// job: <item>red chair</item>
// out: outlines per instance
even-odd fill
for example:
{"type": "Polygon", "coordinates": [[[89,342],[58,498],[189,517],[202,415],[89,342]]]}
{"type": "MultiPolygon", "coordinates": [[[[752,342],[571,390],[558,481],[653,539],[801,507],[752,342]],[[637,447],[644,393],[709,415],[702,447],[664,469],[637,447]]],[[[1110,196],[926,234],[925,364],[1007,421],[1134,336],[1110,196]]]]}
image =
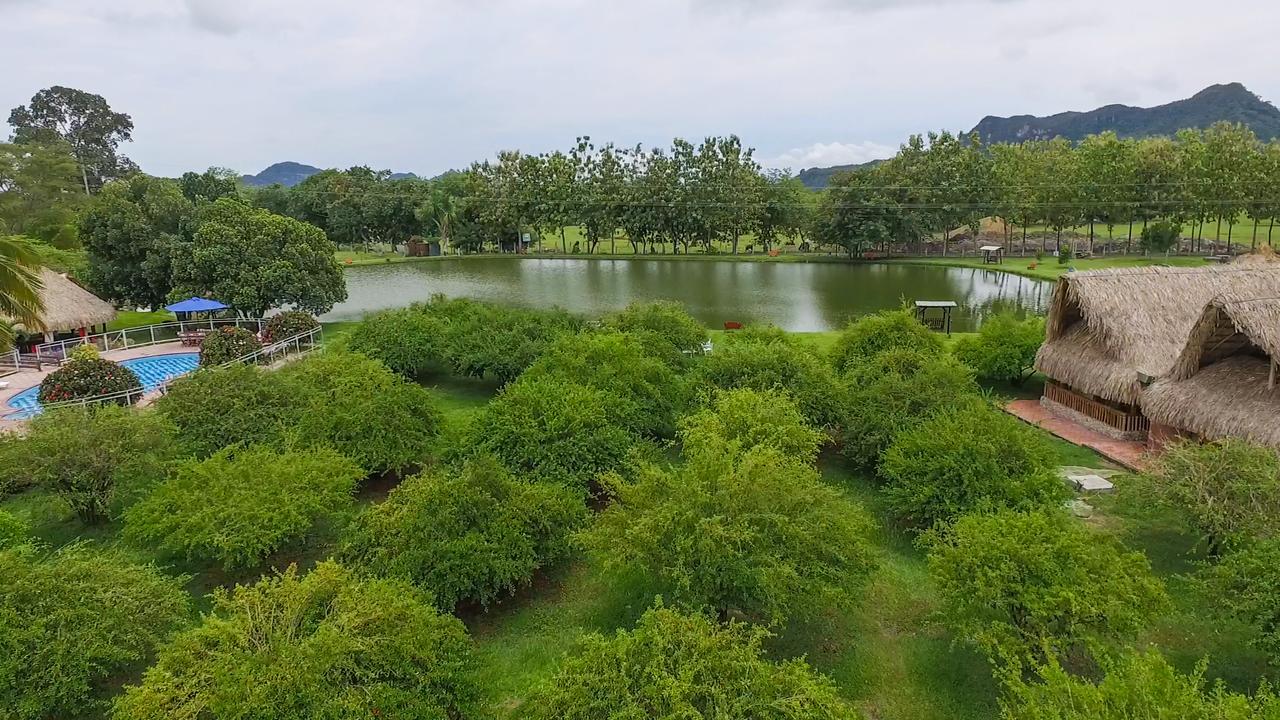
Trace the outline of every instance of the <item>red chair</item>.
{"type": "Polygon", "coordinates": [[[734,321],[725,321],[724,324],[724,330],[741,330],[743,327],[742,323],[734,321]]]}

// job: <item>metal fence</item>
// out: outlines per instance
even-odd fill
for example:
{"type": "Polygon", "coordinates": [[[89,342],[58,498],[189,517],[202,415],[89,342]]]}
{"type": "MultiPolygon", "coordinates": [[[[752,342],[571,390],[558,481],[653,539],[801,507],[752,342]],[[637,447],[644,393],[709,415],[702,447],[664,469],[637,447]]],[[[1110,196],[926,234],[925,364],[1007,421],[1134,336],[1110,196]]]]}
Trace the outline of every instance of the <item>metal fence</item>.
{"type": "MultiPolygon", "coordinates": [[[[323,340],[323,332],[321,327],[317,327],[289,338],[269,344],[258,350],[222,364],[217,367],[222,368],[246,364],[269,365],[288,356],[305,354],[320,347],[323,340]]],[[[172,383],[185,376],[180,376],[165,381],[148,390],[134,389],[96,396],[42,405],[37,412],[52,409],[93,404],[134,404],[146,394],[164,394],[172,383]]],[[[34,412],[26,409],[9,408],[0,413],[0,419],[24,419],[34,412]]]]}
{"type": "Polygon", "coordinates": [[[265,325],[265,320],[258,318],[224,318],[174,322],[129,328],[36,345],[33,352],[24,355],[33,355],[39,364],[59,364],[66,358],[69,352],[77,346],[87,344],[92,345],[102,352],[149,346],[179,340],[184,334],[230,326],[243,327],[255,333],[260,333],[265,325]]]}

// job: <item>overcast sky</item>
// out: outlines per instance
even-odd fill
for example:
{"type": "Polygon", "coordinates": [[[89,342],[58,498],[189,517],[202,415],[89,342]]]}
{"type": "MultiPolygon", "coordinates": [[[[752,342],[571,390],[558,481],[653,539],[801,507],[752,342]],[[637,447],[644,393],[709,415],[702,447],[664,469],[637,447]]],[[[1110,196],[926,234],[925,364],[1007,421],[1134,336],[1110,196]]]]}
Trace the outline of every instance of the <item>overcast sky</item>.
{"type": "Polygon", "coordinates": [[[509,149],[537,152],[568,147],[580,133],[622,144],[666,144],[672,138],[737,133],[766,164],[795,168],[861,161],[890,154],[909,133],[941,128],[967,130],[985,115],[1042,114],[1115,102],[1150,106],[1186,96],[1212,83],[1239,81],[1269,101],[1280,100],[1280,54],[1273,51],[1280,6],[1275,0],[636,0],[124,0],[0,0],[0,112],[24,103],[42,87],[59,84],[98,93],[135,121],[134,141],[123,149],[150,174],[171,175],[216,164],[255,173],[274,161],[293,160],[324,167],[360,164],[430,175],[509,149]]]}

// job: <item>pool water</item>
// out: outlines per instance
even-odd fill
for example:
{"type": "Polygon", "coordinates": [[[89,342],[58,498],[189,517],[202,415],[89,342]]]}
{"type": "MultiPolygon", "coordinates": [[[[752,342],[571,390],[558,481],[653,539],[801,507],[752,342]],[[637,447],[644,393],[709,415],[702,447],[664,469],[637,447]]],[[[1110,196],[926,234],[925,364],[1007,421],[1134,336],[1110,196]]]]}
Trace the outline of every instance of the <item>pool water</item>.
{"type": "MultiPolygon", "coordinates": [[[[144,392],[150,392],[163,383],[173,378],[190,373],[198,367],[199,353],[179,353],[140,358],[121,361],[120,364],[137,374],[142,384],[144,392]]],[[[7,404],[10,409],[21,411],[7,416],[8,419],[25,419],[40,413],[41,407],[38,399],[39,385],[17,394],[8,400],[7,404]]]]}

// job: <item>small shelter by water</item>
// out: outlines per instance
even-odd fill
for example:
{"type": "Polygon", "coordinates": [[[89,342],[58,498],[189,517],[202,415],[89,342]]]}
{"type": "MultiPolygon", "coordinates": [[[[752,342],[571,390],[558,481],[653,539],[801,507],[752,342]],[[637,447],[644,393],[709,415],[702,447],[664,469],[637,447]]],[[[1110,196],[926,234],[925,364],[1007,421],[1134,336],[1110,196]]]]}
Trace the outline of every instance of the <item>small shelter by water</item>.
{"type": "Polygon", "coordinates": [[[958,303],[952,301],[915,301],[915,312],[918,322],[936,331],[944,332],[950,337],[952,324],[952,314],[958,303]],[[939,312],[930,312],[935,310],[939,312]]]}
{"type": "Polygon", "coordinates": [[[1151,421],[1151,443],[1157,446],[1176,438],[1188,435],[1206,439],[1234,436],[1280,449],[1280,380],[1277,376],[1280,359],[1280,296],[1230,302],[1216,299],[1206,307],[1190,333],[1188,342],[1167,376],[1155,382],[1143,395],[1141,407],[1151,421]]]}
{"type": "Polygon", "coordinates": [[[42,333],[44,342],[54,341],[59,334],[68,335],[72,334],[82,336],[93,332],[96,325],[105,325],[116,317],[117,311],[110,303],[97,297],[64,275],[43,267],[40,272],[41,287],[39,293],[43,308],[40,328],[17,328],[24,334],[29,335],[42,333]]]}
{"type": "Polygon", "coordinates": [[[1253,260],[1224,266],[1182,267],[1161,266],[1068,273],[1057,280],[1046,325],[1046,339],[1037,356],[1035,368],[1048,377],[1043,402],[1052,409],[1065,410],[1101,430],[1118,436],[1146,439],[1149,423],[1139,404],[1147,384],[1169,375],[1207,305],[1213,301],[1230,302],[1280,296],[1280,264],[1253,260]]]}
{"type": "Polygon", "coordinates": [[[983,254],[983,260],[984,264],[1002,264],[1004,255],[1004,247],[995,245],[989,245],[978,248],[983,254]]]}
{"type": "Polygon", "coordinates": [[[198,313],[209,313],[227,310],[228,306],[218,301],[205,298],[193,297],[164,307],[175,314],[179,320],[189,319],[191,315],[198,313]]]}

